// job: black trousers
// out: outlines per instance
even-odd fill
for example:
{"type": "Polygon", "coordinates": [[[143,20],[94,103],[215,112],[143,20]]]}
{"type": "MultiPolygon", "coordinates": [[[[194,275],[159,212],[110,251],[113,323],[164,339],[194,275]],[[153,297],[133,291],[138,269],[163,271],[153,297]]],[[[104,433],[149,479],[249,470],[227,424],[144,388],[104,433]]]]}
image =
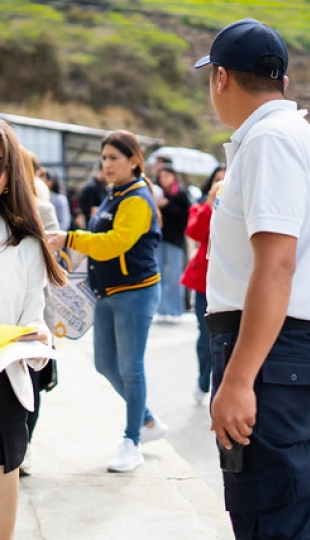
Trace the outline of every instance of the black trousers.
{"type": "MultiPolygon", "coordinates": [[[[244,470],[240,473],[223,473],[225,492],[225,505],[229,512],[237,540],[310,540],[310,332],[299,330],[297,331],[282,331],[257,376],[254,388],[257,401],[257,415],[250,445],[244,448],[244,470]]],[[[224,352],[228,349],[231,354],[238,333],[216,334],[211,341],[212,365],[212,400],[222,380],[227,359],[224,352]]]]}

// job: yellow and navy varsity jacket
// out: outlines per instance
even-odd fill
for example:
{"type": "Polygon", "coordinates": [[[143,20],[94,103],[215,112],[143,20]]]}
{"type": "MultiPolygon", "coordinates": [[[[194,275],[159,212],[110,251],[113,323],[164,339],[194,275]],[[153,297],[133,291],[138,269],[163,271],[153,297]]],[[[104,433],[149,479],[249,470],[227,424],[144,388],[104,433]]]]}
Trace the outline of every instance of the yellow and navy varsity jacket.
{"type": "Polygon", "coordinates": [[[158,222],[155,204],[151,193],[146,183],[141,177],[119,188],[114,187],[110,194],[104,199],[96,214],[91,219],[89,225],[90,231],[68,231],[66,246],[75,249],[89,256],[88,269],[90,287],[98,298],[111,295],[120,292],[149,286],[157,283],[160,279],[157,258],[157,249],[161,236],[161,230],[158,222]]]}

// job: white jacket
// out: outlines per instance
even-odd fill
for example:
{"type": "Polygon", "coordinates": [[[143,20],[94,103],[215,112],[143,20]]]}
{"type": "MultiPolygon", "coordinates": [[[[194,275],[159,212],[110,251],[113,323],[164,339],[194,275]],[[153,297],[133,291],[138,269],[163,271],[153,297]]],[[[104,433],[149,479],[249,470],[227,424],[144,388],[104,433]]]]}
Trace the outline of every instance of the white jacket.
{"type": "MultiPolygon", "coordinates": [[[[31,326],[35,324],[46,327],[43,317],[44,301],[43,289],[47,282],[46,275],[46,269],[41,246],[38,240],[33,237],[27,237],[20,242],[18,246],[5,246],[4,242],[7,237],[7,230],[1,217],[0,220],[0,323],[6,324],[31,326]]],[[[27,363],[36,370],[42,369],[47,360],[37,360],[17,361],[7,366],[6,371],[13,389],[21,404],[31,412],[34,408],[34,402],[32,382],[29,373],[27,363]]]]}

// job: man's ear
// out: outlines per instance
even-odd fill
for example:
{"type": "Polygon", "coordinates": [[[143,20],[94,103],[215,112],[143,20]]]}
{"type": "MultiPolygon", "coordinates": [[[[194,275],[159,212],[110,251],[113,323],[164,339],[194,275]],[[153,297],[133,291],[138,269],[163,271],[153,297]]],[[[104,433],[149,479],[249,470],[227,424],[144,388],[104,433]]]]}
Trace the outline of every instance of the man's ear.
{"type": "Polygon", "coordinates": [[[290,82],[289,77],[285,75],[283,78],[283,90],[285,91],[288,87],[290,82]]]}
{"type": "Polygon", "coordinates": [[[217,71],[218,76],[217,80],[216,89],[218,93],[221,93],[223,91],[227,84],[228,80],[228,73],[226,69],[220,66],[217,71]]]}

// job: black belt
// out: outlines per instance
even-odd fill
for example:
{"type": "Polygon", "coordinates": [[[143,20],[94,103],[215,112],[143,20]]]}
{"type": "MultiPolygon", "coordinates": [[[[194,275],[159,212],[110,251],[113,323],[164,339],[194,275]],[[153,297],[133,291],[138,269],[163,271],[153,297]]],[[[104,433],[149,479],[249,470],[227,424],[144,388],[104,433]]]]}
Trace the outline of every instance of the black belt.
{"type": "MultiPolygon", "coordinates": [[[[206,315],[206,323],[210,337],[211,337],[217,334],[234,333],[238,333],[242,314],[242,311],[239,310],[235,311],[230,311],[214,313],[206,315]]],[[[287,316],[282,327],[281,331],[301,330],[310,331],[310,320],[297,319],[292,317],[287,316]]]]}

